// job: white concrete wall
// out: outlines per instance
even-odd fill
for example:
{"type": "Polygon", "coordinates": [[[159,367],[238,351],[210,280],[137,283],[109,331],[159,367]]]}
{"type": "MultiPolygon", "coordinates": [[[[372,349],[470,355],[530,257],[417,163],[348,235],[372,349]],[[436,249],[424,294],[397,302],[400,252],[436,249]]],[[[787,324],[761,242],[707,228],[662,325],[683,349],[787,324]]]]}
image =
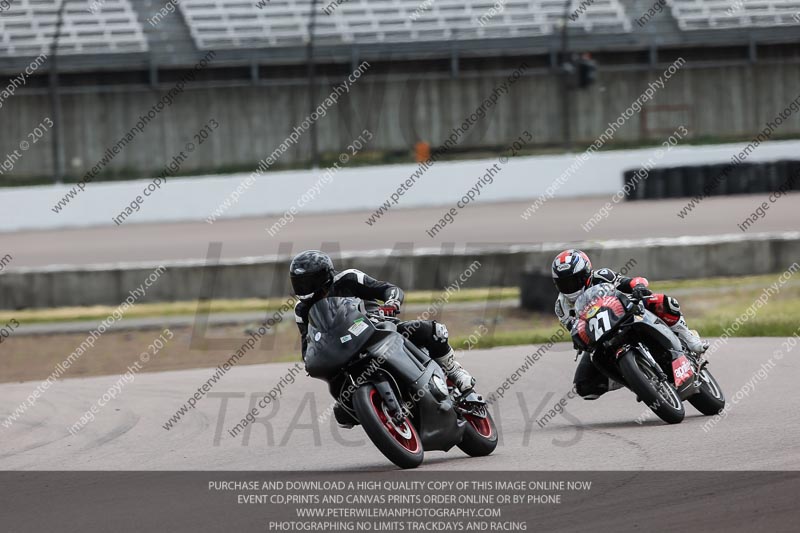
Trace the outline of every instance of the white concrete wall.
{"type": "MultiPolygon", "coordinates": [[[[110,183],[91,183],[58,214],[51,209],[72,186],[41,186],[0,190],[0,231],[108,225],[150,182],[146,180],[110,183]]],[[[169,179],[167,184],[146,199],[139,212],[132,215],[125,223],[206,220],[249,174],[169,179]]],[[[300,212],[317,212],[376,209],[417,169],[416,165],[405,164],[371,167],[347,168],[337,173],[315,198],[301,208],[300,212]]],[[[479,201],[488,202],[537,198],[572,162],[576,154],[514,158],[508,162],[492,184],[483,188],[479,201]]],[[[226,213],[223,217],[237,217],[281,214],[294,205],[319,180],[323,172],[303,171],[270,172],[256,181],[226,213]]],[[[438,162],[400,200],[397,208],[450,204],[460,198],[497,159],[486,159],[458,162],[438,162]]],[[[593,155],[555,195],[563,197],[608,194],[620,190],[623,170],[637,168],[656,154],[658,148],[612,151],[593,155]]],[[[658,166],[669,166],[728,162],[746,143],[675,148],[660,160],[658,166]]],[[[777,141],[763,144],[752,153],[748,161],[766,161],[797,157],[800,152],[800,141],[777,141]]]]}
{"type": "MultiPolygon", "coordinates": [[[[116,306],[158,266],[167,268],[140,302],[191,301],[212,292],[215,298],[263,298],[288,296],[290,289],[288,283],[289,256],[269,256],[224,261],[208,265],[204,260],[143,264],[96,265],[89,267],[51,267],[15,269],[0,276],[0,309],[15,309],[102,305],[116,306]],[[213,278],[214,286],[207,285],[213,278]]],[[[596,263],[616,269],[629,265],[652,280],[695,278],[699,275],[710,277],[756,275],[783,271],[800,259],[800,232],[790,232],[586,242],[576,245],[588,253],[596,263]]],[[[566,247],[566,243],[546,243],[537,245],[495,246],[455,250],[442,256],[442,249],[417,249],[408,254],[392,250],[350,253],[334,258],[341,269],[358,267],[379,279],[390,279],[406,290],[442,290],[477,260],[481,265],[469,279],[469,287],[519,286],[524,273],[544,273],[547,288],[551,289],[549,266],[555,254],[566,247]]]]}

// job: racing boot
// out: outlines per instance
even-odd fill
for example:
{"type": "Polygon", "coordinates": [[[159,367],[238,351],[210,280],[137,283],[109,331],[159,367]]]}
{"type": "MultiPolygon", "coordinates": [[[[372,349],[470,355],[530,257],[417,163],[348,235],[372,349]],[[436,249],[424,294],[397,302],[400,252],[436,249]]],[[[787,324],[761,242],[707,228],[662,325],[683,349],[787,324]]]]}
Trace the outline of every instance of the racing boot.
{"type": "Polygon", "coordinates": [[[709,346],[709,343],[701,339],[696,330],[689,330],[685,320],[682,315],[678,322],[670,327],[672,331],[676,334],[685,346],[692,352],[698,355],[705,353],[709,346]]]}
{"type": "Polygon", "coordinates": [[[463,393],[468,391],[474,387],[475,380],[459,363],[455,361],[455,354],[452,348],[447,354],[441,357],[433,358],[436,363],[441,367],[447,376],[453,383],[459,391],[463,393]]]}

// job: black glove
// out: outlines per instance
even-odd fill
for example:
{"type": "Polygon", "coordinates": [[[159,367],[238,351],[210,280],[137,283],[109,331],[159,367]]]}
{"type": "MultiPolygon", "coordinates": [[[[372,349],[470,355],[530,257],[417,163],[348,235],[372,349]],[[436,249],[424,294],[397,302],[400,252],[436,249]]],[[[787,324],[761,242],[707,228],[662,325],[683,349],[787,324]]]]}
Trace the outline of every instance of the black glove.
{"type": "Polygon", "coordinates": [[[644,285],[636,285],[632,290],[631,296],[635,299],[640,300],[650,297],[653,293],[649,288],[644,285]]]}

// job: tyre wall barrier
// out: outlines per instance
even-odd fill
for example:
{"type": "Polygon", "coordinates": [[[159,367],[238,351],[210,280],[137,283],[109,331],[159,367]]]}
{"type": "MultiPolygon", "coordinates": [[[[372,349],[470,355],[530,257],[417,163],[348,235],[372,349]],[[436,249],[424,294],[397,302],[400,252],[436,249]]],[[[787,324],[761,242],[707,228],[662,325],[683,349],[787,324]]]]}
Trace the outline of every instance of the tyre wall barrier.
{"type": "Polygon", "coordinates": [[[623,171],[623,188],[627,200],[658,199],[688,197],[767,193],[779,191],[800,190],[800,160],[779,160],[768,162],[745,162],[737,164],[727,163],[681,166],[651,169],[646,176],[637,169],[631,169],[623,171]]]}

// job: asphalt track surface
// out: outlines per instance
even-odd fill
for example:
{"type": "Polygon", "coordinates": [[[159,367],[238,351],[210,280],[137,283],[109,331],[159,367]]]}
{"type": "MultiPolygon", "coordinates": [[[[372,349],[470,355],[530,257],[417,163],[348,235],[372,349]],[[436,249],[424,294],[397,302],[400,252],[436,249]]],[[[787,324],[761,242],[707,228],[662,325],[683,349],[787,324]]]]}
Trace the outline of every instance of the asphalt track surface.
{"type": "MultiPolygon", "coordinates": [[[[796,532],[797,492],[800,487],[800,432],[796,378],[799,369],[798,352],[785,351],[781,339],[733,339],[714,354],[711,367],[732,406],[727,417],[706,432],[702,425],[709,420],[687,405],[687,417],[680,425],[666,425],[655,418],[625,390],[614,391],[595,401],[569,400],[563,413],[542,427],[534,423],[568,392],[575,364],[568,344],[554,345],[493,407],[502,442],[489,457],[469,458],[459,450],[428,453],[421,468],[401,473],[370,444],[361,429],[339,430],[331,423],[314,422],[331,402],[324,384],[301,375],[285,389],[278,402],[247,432],[234,438],[225,434],[261,396],[284,376],[291,364],[239,366],[229,371],[196,408],[168,432],[161,426],[212,373],[211,368],[138,375],[75,436],[66,429],[120,378],[116,376],[61,380],[9,428],[0,427],[0,498],[3,502],[3,531],[127,532],[287,531],[274,523],[317,527],[314,519],[299,519],[295,513],[305,505],[240,505],[236,491],[216,492],[208,488],[210,481],[375,481],[593,480],[591,490],[566,493],[562,504],[478,505],[502,511],[502,523],[527,524],[527,531],[695,531],[727,533],[733,531],[796,532]]],[[[537,346],[466,352],[461,361],[474,372],[485,394],[502,383],[537,346]]],[[[34,390],[35,382],[0,385],[1,421],[34,390]]],[[[423,518],[405,529],[383,527],[383,531],[459,531],[453,526],[470,520],[423,518]]],[[[505,531],[491,524],[467,531],[505,531]]],[[[416,494],[452,494],[447,490],[427,489],[416,494]]],[[[451,509],[476,508],[452,504],[451,509]]]]}
{"type": "MultiPolygon", "coordinates": [[[[453,222],[432,239],[426,233],[451,206],[411,209],[394,208],[370,227],[365,222],[372,212],[354,212],[299,215],[273,237],[265,230],[277,221],[277,217],[268,217],[221,220],[211,225],[205,222],[138,224],[48,231],[30,231],[2,234],[3,251],[11,254],[15,260],[9,268],[57,265],[76,265],[206,259],[210,242],[223,242],[222,259],[293,253],[303,249],[318,248],[324,243],[337,243],[342,251],[364,251],[393,248],[397,243],[413,243],[415,248],[440,247],[445,243],[462,244],[525,244],[549,242],[579,242],[591,240],[650,238],[696,235],[742,234],[737,226],[766,199],[766,195],[708,197],[682,220],[676,214],[686,205],[687,199],[617,203],[607,217],[587,233],[581,227],[610,199],[611,195],[600,197],[550,200],[527,221],[519,216],[531,204],[531,200],[509,203],[478,203],[461,210],[453,222]]],[[[750,228],[750,233],[798,230],[800,194],[792,193],[772,204],[764,217],[750,228]]]]}
{"type": "MultiPolygon", "coordinates": [[[[318,417],[332,403],[325,384],[300,373],[275,402],[257,415],[262,419],[234,438],[228,434],[252,406],[286,374],[292,363],[236,366],[219,380],[209,394],[168,431],[162,426],[188,398],[213,375],[212,368],[140,374],[96,414],[96,419],[72,436],[67,429],[120,378],[115,376],[72,379],[63,379],[42,395],[37,403],[8,428],[0,426],[0,470],[210,470],[241,471],[286,470],[328,472],[384,472],[396,469],[367,439],[361,428],[340,431],[331,420],[319,422],[318,417]]],[[[596,401],[569,399],[564,413],[541,427],[535,422],[569,392],[575,365],[570,344],[557,344],[526,372],[492,409],[502,439],[491,457],[469,458],[459,450],[428,453],[420,470],[536,470],[540,471],[587,470],[637,471],[664,470],[743,470],[800,471],[800,395],[796,394],[800,346],[776,359],[784,339],[774,338],[732,339],[713,354],[710,367],[732,405],[728,415],[707,432],[702,425],[709,420],[686,403],[687,417],[680,425],[664,425],[626,390],[613,391],[596,401]],[[762,378],[756,377],[763,364],[771,367],[762,378]]],[[[460,360],[478,378],[478,390],[488,396],[536,349],[535,345],[466,352],[460,360]]],[[[0,422],[31,394],[37,383],[0,384],[0,422]]]]}

